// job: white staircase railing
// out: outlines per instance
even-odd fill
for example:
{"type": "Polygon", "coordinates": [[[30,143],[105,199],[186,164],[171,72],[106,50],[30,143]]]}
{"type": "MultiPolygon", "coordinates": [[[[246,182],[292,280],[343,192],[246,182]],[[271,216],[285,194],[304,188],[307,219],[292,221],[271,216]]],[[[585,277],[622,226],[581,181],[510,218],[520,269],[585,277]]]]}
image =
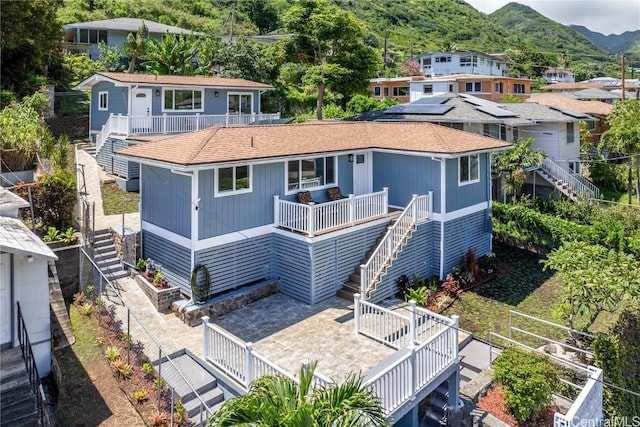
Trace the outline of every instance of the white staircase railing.
{"type": "Polygon", "coordinates": [[[360,266],[361,272],[361,293],[364,299],[368,298],[370,292],[374,290],[384,272],[398,252],[404,245],[418,222],[427,220],[431,217],[432,207],[432,192],[426,195],[413,195],[412,199],[393,225],[389,227],[387,232],[367,262],[360,266]]]}
{"type": "Polygon", "coordinates": [[[130,135],[179,133],[196,131],[216,126],[241,126],[256,122],[280,119],[280,113],[268,114],[254,113],[252,114],[239,114],[205,115],[198,114],[190,115],[171,115],[165,114],[158,116],[143,116],[111,115],[96,137],[96,151],[99,151],[110,134],[130,135]]]}
{"type": "Polygon", "coordinates": [[[580,197],[589,199],[594,198],[599,198],[599,189],[593,184],[568,168],[554,162],[551,159],[547,158],[543,160],[542,169],[544,171],[553,178],[561,181],[567,185],[568,191],[580,197]]]}

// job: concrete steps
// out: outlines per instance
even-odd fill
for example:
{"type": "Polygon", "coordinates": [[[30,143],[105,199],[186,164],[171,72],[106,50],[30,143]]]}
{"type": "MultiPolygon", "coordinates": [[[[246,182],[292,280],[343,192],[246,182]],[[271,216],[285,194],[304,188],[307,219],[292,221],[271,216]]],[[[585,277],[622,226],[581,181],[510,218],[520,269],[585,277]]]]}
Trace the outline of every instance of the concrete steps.
{"type": "Polygon", "coordinates": [[[96,156],[96,146],[94,145],[85,145],[83,148],[83,150],[95,158],[96,156]]]}
{"type": "Polygon", "coordinates": [[[124,269],[120,259],[118,257],[110,230],[104,229],[95,231],[93,246],[94,248],[94,260],[104,275],[111,280],[116,280],[120,278],[126,277],[130,274],[124,269]]]}
{"type": "MultiPolygon", "coordinates": [[[[166,381],[168,386],[173,388],[175,393],[182,402],[187,412],[188,416],[196,425],[200,425],[201,403],[204,402],[211,409],[217,409],[224,401],[224,391],[217,385],[217,379],[196,360],[186,353],[171,358],[172,363],[165,359],[162,359],[161,363],[155,362],[156,369],[166,381]],[[184,378],[187,378],[193,389],[188,385],[184,378]],[[196,392],[200,397],[196,397],[196,392]]],[[[202,414],[202,422],[206,425],[207,419],[206,414],[202,414]]]]}
{"type": "Polygon", "coordinates": [[[22,357],[21,349],[18,347],[2,352],[0,356],[0,398],[1,404],[0,409],[1,415],[0,426],[19,426],[41,426],[40,417],[37,406],[37,402],[30,383],[24,361],[22,357]]]}
{"type": "Polygon", "coordinates": [[[573,201],[576,201],[579,197],[577,193],[573,188],[569,186],[569,184],[553,176],[543,169],[538,170],[540,176],[541,176],[550,183],[557,189],[573,201]]]}

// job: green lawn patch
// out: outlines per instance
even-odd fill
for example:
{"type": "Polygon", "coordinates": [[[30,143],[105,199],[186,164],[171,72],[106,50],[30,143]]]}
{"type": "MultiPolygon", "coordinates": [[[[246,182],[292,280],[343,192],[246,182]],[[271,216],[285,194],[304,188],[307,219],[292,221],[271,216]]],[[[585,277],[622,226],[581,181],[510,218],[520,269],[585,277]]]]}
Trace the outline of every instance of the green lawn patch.
{"type": "Polygon", "coordinates": [[[111,215],[122,214],[123,208],[123,197],[124,199],[125,213],[139,212],[139,203],[140,197],[138,192],[127,192],[123,190],[115,183],[102,183],[101,188],[103,203],[103,207],[105,215],[111,215]]]}

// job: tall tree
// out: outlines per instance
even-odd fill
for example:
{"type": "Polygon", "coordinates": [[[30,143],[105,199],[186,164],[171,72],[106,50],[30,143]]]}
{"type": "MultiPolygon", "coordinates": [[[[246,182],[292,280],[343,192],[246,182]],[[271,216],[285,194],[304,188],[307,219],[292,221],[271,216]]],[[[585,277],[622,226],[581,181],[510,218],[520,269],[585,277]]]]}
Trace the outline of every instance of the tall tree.
{"type": "MultiPolygon", "coordinates": [[[[636,100],[625,100],[614,103],[613,110],[607,119],[607,122],[610,127],[601,137],[601,144],[612,152],[630,156],[628,164],[628,180],[627,187],[629,204],[631,204],[632,198],[633,167],[640,171],[640,101],[636,100]]],[[[638,200],[640,201],[640,180],[639,178],[637,189],[638,200]]]]}
{"type": "Polygon", "coordinates": [[[513,142],[513,147],[496,155],[494,159],[494,170],[501,174],[504,179],[504,184],[507,195],[511,195],[514,199],[526,180],[526,168],[534,166],[540,166],[546,156],[545,152],[538,150],[533,150],[531,147],[535,139],[533,138],[520,138],[513,142]]]}
{"type": "Polygon", "coordinates": [[[209,421],[209,426],[225,427],[231,426],[282,427],[304,426],[315,427],[325,426],[346,427],[383,426],[387,425],[379,399],[371,390],[363,387],[361,377],[351,375],[341,384],[328,387],[316,387],[312,386],[313,376],[317,362],[300,367],[299,383],[281,376],[264,376],[254,381],[247,394],[228,400],[209,421]]]}
{"type": "Polygon", "coordinates": [[[266,34],[276,30],[279,26],[279,21],[277,12],[272,2],[265,0],[238,0],[237,5],[239,12],[246,14],[251,21],[255,24],[258,29],[260,34],[266,34]]]}
{"type": "Polygon", "coordinates": [[[290,39],[288,51],[292,65],[300,68],[299,80],[293,83],[317,91],[316,111],[318,120],[322,120],[322,110],[326,89],[334,89],[348,96],[359,90],[364,91],[368,85],[368,79],[373,75],[379,60],[373,49],[364,43],[364,38],[367,33],[364,24],[353,14],[323,0],[298,0],[287,12],[283,19],[285,29],[295,35],[290,39]]]}
{"type": "Polygon", "coordinates": [[[145,54],[149,37],[149,33],[146,25],[143,20],[136,34],[129,33],[124,43],[124,51],[129,57],[129,66],[127,72],[131,73],[135,72],[138,60],[145,54]]]}
{"type": "Polygon", "coordinates": [[[168,75],[191,75],[195,74],[195,59],[198,47],[198,43],[192,33],[186,37],[184,34],[176,35],[167,32],[160,42],[152,38],[148,41],[146,53],[141,58],[146,60],[145,65],[152,73],[168,75]]]}
{"type": "Polygon", "coordinates": [[[46,75],[47,66],[50,52],[62,41],[62,27],[56,17],[57,10],[62,4],[61,0],[31,0],[27,1],[2,1],[0,8],[0,46],[1,52],[0,74],[2,78],[1,86],[3,90],[14,91],[19,98],[34,93],[44,84],[44,80],[41,76],[46,75]]]}

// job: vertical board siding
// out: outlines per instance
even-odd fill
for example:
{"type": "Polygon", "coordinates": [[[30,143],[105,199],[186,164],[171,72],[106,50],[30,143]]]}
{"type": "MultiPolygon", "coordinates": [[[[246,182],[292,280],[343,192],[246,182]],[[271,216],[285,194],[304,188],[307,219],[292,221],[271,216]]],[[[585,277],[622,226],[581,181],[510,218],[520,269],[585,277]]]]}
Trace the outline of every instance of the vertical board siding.
{"type": "Polygon", "coordinates": [[[195,265],[206,265],[211,278],[211,294],[216,294],[234,289],[234,288],[272,276],[272,234],[246,239],[195,252],[195,265]]]}
{"type": "Polygon", "coordinates": [[[115,87],[113,83],[104,81],[95,84],[91,90],[90,109],[91,113],[90,118],[90,130],[95,131],[100,131],[109,118],[110,114],[119,115],[117,114],[128,115],[128,88],[124,87],[115,87]],[[108,109],[105,111],[98,110],[99,92],[103,91],[108,91],[108,109]]]}
{"type": "Polygon", "coordinates": [[[203,239],[257,227],[273,223],[273,195],[282,193],[285,184],[284,179],[284,167],[283,162],[278,163],[253,165],[252,191],[248,193],[218,197],[214,197],[215,179],[215,170],[200,171],[199,176],[199,196],[201,200],[199,206],[199,238],[203,239]]]}
{"type": "Polygon", "coordinates": [[[480,257],[490,252],[492,235],[488,223],[488,209],[444,223],[444,270],[445,274],[449,273],[453,268],[459,266],[463,257],[469,248],[474,249],[476,256],[480,257]]]}
{"type": "Polygon", "coordinates": [[[126,140],[118,138],[110,137],[106,139],[104,144],[96,156],[98,164],[104,168],[106,172],[128,179],[132,179],[139,178],[139,165],[137,162],[133,162],[116,157],[113,153],[121,149],[131,146],[126,140]]]}
{"type": "Polygon", "coordinates": [[[141,183],[141,210],[142,220],[190,239],[191,227],[191,177],[172,173],[170,170],[146,165],[142,165],[144,178],[141,183]]]}
{"type": "Polygon", "coordinates": [[[280,285],[280,291],[284,294],[307,304],[313,304],[312,297],[312,269],[311,252],[309,246],[306,242],[295,239],[290,239],[285,236],[278,234],[274,234],[274,247],[272,259],[276,267],[276,270],[280,285]]]}
{"type": "Polygon", "coordinates": [[[413,194],[423,195],[433,190],[433,208],[435,212],[440,212],[440,163],[427,157],[421,157],[388,153],[373,152],[373,191],[379,191],[384,187],[389,187],[389,204],[396,206],[407,206],[413,194]]]}
{"type": "Polygon", "coordinates": [[[189,249],[178,245],[168,240],[147,231],[143,231],[143,256],[153,260],[161,265],[161,272],[167,279],[170,284],[178,285],[183,293],[190,295],[191,258],[189,249]]]}
{"type": "Polygon", "coordinates": [[[459,159],[446,159],[446,211],[450,212],[490,200],[489,187],[487,181],[490,175],[489,154],[480,154],[479,159],[479,182],[473,184],[463,185],[459,186],[459,159]]]}
{"type": "Polygon", "coordinates": [[[394,260],[374,292],[370,296],[370,302],[379,302],[385,299],[393,297],[398,291],[395,281],[398,277],[404,274],[412,278],[414,274],[418,274],[420,278],[425,279],[439,274],[439,226],[433,222],[429,222],[424,224],[419,225],[417,230],[414,232],[403,249],[394,260]]]}

